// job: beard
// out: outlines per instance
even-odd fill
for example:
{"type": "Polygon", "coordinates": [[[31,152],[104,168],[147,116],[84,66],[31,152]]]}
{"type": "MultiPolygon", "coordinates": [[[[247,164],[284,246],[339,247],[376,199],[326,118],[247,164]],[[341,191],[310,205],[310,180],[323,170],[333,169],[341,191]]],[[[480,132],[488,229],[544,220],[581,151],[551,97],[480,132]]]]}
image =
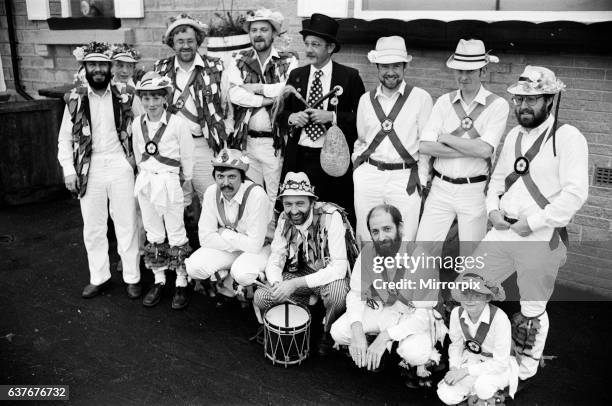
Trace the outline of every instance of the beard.
{"type": "Polygon", "coordinates": [[[536,111],[530,107],[515,109],[515,115],[519,124],[525,128],[529,128],[529,129],[538,127],[541,124],[548,118],[548,113],[545,106],[543,107],[537,111],[536,111]]]}
{"type": "Polygon", "coordinates": [[[397,76],[383,76],[381,82],[382,85],[386,88],[390,90],[394,90],[398,88],[400,86],[402,79],[397,76]]]}
{"type": "Polygon", "coordinates": [[[396,255],[399,250],[402,242],[401,237],[398,232],[393,239],[387,239],[380,241],[375,241],[373,242],[376,253],[380,256],[387,257],[392,257],[396,255]]]}
{"type": "Polygon", "coordinates": [[[102,90],[106,89],[112,77],[110,71],[104,72],[100,71],[96,71],[92,72],[86,71],[85,77],[90,87],[95,90],[102,90]],[[100,74],[104,75],[104,79],[101,81],[96,81],[95,76],[100,74]]]}
{"type": "Polygon", "coordinates": [[[180,49],[177,53],[177,57],[178,57],[180,61],[185,62],[185,63],[192,62],[195,58],[196,51],[195,51],[191,48],[182,48],[184,49],[180,49]]]}
{"type": "Polygon", "coordinates": [[[253,41],[252,45],[254,49],[258,52],[263,52],[269,49],[271,45],[271,42],[269,42],[262,38],[258,38],[253,41]]]}

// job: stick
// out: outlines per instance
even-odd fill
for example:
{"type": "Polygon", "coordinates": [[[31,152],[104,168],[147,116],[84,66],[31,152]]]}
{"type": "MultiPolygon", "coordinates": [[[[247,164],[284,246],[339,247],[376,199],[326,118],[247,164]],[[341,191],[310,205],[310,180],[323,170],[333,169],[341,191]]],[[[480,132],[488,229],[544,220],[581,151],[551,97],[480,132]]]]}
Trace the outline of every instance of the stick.
{"type": "MultiPolygon", "coordinates": [[[[255,280],[254,283],[255,285],[268,291],[268,292],[272,292],[271,291],[270,287],[264,284],[257,280],[255,280]]],[[[299,306],[296,302],[289,298],[288,297],[285,301],[294,305],[299,306]]]]}

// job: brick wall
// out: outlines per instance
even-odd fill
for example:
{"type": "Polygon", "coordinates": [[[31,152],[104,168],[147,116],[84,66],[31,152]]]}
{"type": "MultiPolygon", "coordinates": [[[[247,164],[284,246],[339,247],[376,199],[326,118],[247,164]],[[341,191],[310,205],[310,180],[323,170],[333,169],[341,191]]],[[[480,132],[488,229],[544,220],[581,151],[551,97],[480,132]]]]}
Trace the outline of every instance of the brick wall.
{"type": "MultiPolygon", "coordinates": [[[[561,120],[573,124],[581,130],[588,140],[590,152],[590,174],[592,179],[594,166],[612,167],[612,56],[573,53],[511,53],[497,53],[502,63],[490,66],[485,85],[494,92],[507,98],[506,87],[516,80],[526,64],[544,65],[552,69],[566,84],[568,89],[563,96],[560,113],[561,120]]],[[[571,239],[584,243],[579,247],[574,248],[566,266],[560,272],[560,279],[565,283],[612,296],[612,188],[591,186],[588,202],[576,216],[569,228],[571,239]]],[[[19,54],[22,58],[20,69],[24,86],[34,96],[38,89],[70,82],[77,67],[69,46],[50,46],[48,58],[37,55],[37,45],[28,42],[34,29],[48,28],[46,22],[31,22],[27,20],[24,1],[14,1],[19,54]]],[[[207,7],[196,1],[146,0],[145,19],[123,19],[122,26],[134,29],[137,47],[143,56],[142,65],[150,68],[155,60],[172,52],[160,43],[167,17],[185,11],[204,21],[209,21],[214,10],[220,7],[221,2],[210,1],[207,7]]],[[[429,92],[434,99],[455,87],[451,72],[444,66],[450,51],[413,48],[408,50],[414,58],[407,72],[407,80],[429,92]]],[[[368,90],[377,84],[376,69],[366,60],[366,54],[375,44],[345,45],[335,59],[359,69],[368,90]]],[[[301,37],[297,33],[301,27],[301,22],[296,16],[296,2],[288,0],[263,0],[256,5],[283,11],[285,18],[285,27],[292,37],[292,47],[302,55],[301,37]]],[[[0,9],[0,50],[7,87],[13,88],[5,13],[2,2],[0,9]]],[[[252,1],[236,0],[234,6],[238,11],[253,7],[252,1]]],[[[59,1],[51,1],[52,15],[59,16],[59,1]]],[[[508,129],[517,124],[512,115],[508,122],[508,129]]]]}

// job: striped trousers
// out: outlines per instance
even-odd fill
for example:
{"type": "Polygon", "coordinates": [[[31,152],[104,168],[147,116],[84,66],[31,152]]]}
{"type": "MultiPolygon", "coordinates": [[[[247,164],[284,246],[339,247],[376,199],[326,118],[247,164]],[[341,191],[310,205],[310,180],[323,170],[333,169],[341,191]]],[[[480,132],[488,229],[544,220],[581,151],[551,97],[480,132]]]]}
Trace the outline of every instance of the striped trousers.
{"type": "MultiPolygon", "coordinates": [[[[324,332],[329,332],[333,323],[346,311],[346,296],[350,289],[348,277],[343,279],[333,281],[326,285],[310,288],[307,287],[299,288],[290,296],[290,299],[305,307],[308,307],[310,296],[315,295],[321,298],[326,311],[324,327],[324,332]]],[[[271,294],[267,289],[256,289],[254,296],[254,304],[261,310],[263,315],[270,308],[279,303],[275,302],[272,298],[271,294]]],[[[288,272],[284,271],[282,274],[283,280],[287,280],[307,275],[310,272],[299,271],[295,272],[288,272]]]]}

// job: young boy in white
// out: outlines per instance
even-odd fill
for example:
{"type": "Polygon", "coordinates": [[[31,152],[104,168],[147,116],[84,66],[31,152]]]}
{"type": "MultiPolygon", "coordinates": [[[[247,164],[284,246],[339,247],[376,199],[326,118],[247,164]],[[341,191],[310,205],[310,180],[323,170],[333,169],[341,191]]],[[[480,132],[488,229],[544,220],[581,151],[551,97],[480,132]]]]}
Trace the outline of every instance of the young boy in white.
{"type": "Polygon", "coordinates": [[[146,306],[153,306],[159,302],[166,280],[165,269],[176,269],[176,289],[172,304],[172,309],[181,309],[187,305],[186,289],[187,277],[183,261],[191,252],[183,220],[184,205],[182,184],[192,178],[193,168],[193,141],[187,123],[182,119],[166,111],[167,96],[172,88],[171,80],[154,72],[146,73],[137,86],[137,92],[147,113],[136,118],[132,126],[135,155],[139,171],[135,185],[135,193],[140,203],[147,240],[145,264],[154,271],[155,283],[142,302],[146,306]],[[169,247],[164,244],[167,235],[169,247]]]}
{"type": "Polygon", "coordinates": [[[513,398],[518,382],[518,365],[511,353],[511,326],[507,315],[500,309],[488,302],[492,300],[500,301],[505,299],[505,294],[501,285],[489,283],[476,274],[466,273],[459,276],[455,282],[466,287],[451,289],[452,298],[462,304],[451,311],[449,335],[451,342],[448,351],[450,369],[438,385],[437,394],[444,404],[453,405],[458,404],[469,398],[468,404],[483,405],[503,403],[503,399],[499,392],[509,386],[509,393],[513,398]]]}

